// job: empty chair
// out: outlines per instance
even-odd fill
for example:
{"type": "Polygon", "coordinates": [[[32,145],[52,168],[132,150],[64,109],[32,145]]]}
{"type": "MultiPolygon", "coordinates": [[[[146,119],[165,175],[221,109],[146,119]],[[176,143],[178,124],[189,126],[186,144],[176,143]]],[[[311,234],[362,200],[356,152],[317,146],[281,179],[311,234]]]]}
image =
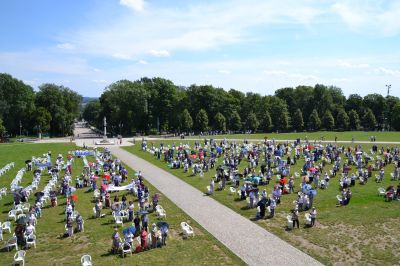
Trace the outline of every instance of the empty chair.
{"type": "Polygon", "coordinates": [[[2,225],[1,223],[1,227],[3,231],[8,230],[10,234],[11,232],[11,222],[9,221],[4,222],[2,225]]]}
{"type": "Polygon", "coordinates": [[[96,208],[94,206],[93,209],[93,213],[95,219],[97,216],[96,208]]]}
{"type": "Polygon", "coordinates": [[[311,226],[311,217],[309,213],[305,213],[305,223],[307,226],[311,226]]]}
{"type": "Polygon", "coordinates": [[[121,244],[121,248],[122,256],[123,257],[126,255],[124,254],[130,253],[132,256],[132,249],[131,245],[127,242],[125,242],[121,244]]]}
{"type": "Polygon", "coordinates": [[[17,264],[19,265],[22,261],[22,265],[24,266],[25,264],[25,258],[26,252],[22,250],[15,252],[14,258],[13,265],[17,264]]]}
{"type": "Polygon", "coordinates": [[[162,218],[166,218],[166,211],[164,209],[160,209],[159,208],[158,215],[160,219],[162,218]]]}
{"type": "Polygon", "coordinates": [[[294,173],[294,174],[296,178],[299,178],[300,176],[301,175],[297,172],[294,173]]]}
{"type": "Polygon", "coordinates": [[[26,243],[25,247],[27,248],[31,246],[35,246],[33,247],[36,248],[36,235],[32,234],[26,237],[26,243]]]}
{"type": "Polygon", "coordinates": [[[3,230],[1,226],[0,227],[0,241],[3,241],[3,230]]]}
{"type": "Polygon", "coordinates": [[[22,208],[24,212],[28,212],[30,208],[30,204],[28,203],[24,203],[22,206],[22,208]]]}
{"type": "Polygon", "coordinates": [[[17,239],[17,237],[15,236],[11,237],[10,237],[5,244],[4,248],[6,248],[9,252],[13,246],[14,247],[17,249],[15,250],[18,250],[17,239]]]}
{"type": "Polygon", "coordinates": [[[115,223],[116,225],[120,225],[123,226],[123,218],[120,216],[115,216],[114,220],[115,218],[115,223]]]}
{"type": "Polygon", "coordinates": [[[181,227],[183,231],[183,237],[186,238],[189,236],[194,236],[194,232],[192,227],[185,222],[182,222],[181,225],[181,227]]]}
{"type": "Polygon", "coordinates": [[[22,205],[19,204],[15,206],[14,211],[15,209],[16,214],[21,213],[22,215],[24,211],[23,210],[22,205]]]}
{"type": "Polygon", "coordinates": [[[82,266],[92,266],[92,259],[90,255],[86,254],[81,257],[81,262],[82,266]]]}
{"type": "Polygon", "coordinates": [[[16,214],[16,211],[14,210],[10,210],[8,214],[8,218],[10,219],[14,219],[15,222],[17,218],[16,214]]]}
{"type": "Polygon", "coordinates": [[[379,189],[378,187],[378,195],[381,196],[385,196],[386,192],[384,188],[380,187],[379,189]]]}
{"type": "Polygon", "coordinates": [[[234,187],[230,187],[230,192],[233,196],[236,192],[236,189],[234,187]]]}

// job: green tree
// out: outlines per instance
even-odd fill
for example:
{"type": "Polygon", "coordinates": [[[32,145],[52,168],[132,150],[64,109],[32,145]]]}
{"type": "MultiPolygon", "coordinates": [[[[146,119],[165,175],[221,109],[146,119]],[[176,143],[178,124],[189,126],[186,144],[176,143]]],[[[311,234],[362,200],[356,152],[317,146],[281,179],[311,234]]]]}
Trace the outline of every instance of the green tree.
{"type": "Polygon", "coordinates": [[[92,125],[96,125],[100,122],[99,119],[101,119],[100,116],[101,107],[100,102],[99,100],[92,100],[85,105],[84,108],[82,115],[83,119],[92,125]]]}
{"type": "Polygon", "coordinates": [[[241,118],[238,112],[237,111],[233,111],[231,114],[229,121],[229,129],[235,131],[237,131],[241,129],[242,125],[241,118]]]}
{"type": "Polygon", "coordinates": [[[324,114],[323,118],[322,119],[322,126],[327,130],[333,130],[335,123],[334,118],[332,114],[328,109],[324,114]]]}
{"type": "Polygon", "coordinates": [[[200,109],[196,117],[196,124],[198,131],[204,132],[209,130],[208,126],[209,122],[207,113],[204,109],[200,109]]]}
{"type": "Polygon", "coordinates": [[[309,119],[310,125],[312,130],[319,130],[321,126],[321,121],[319,117],[318,113],[316,109],[314,109],[311,114],[309,119]]]}
{"type": "Polygon", "coordinates": [[[254,132],[258,129],[259,123],[259,122],[255,113],[251,112],[248,116],[246,122],[246,128],[253,131],[254,132]]]}
{"type": "Polygon", "coordinates": [[[226,120],[224,116],[220,113],[219,112],[215,115],[214,120],[214,129],[221,131],[226,131],[226,120]]]}
{"type": "Polygon", "coordinates": [[[360,128],[360,121],[359,116],[356,110],[352,109],[351,111],[350,109],[349,115],[348,113],[350,129],[353,130],[359,130],[360,128]]]}
{"type": "Polygon", "coordinates": [[[38,133],[47,132],[50,130],[50,124],[52,117],[50,113],[44,108],[43,107],[39,107],[35,110],[34,115],[36,123],[36,128],[38,132],[38,133]]]}
{"type": "Polygon", "coordinates": [[[376,128],[377,124],[377,122],[375,116],[373,112],[370,108],[367,108],[362,120],[363,124],[365,130],[373,130],[376,128]]]}
{"type": "Polygon", "coordinates": [[[400,131],[400,102],[399,102],[393,107],[392,118],[392,125],[394,126],[395,130],[400,131]]]}
{"type": "Polygon", "coordinates": [[[3,126],[3,121],[0,117],[0,137],[6,132],[6,128],[3,126]]]}
{"type": "Polygon", "coordinates": [[[299,131],[303,130],[304,126],[303,115],[301,110],[299,109],[297,109],[294,114],[292,121],[292,124],[294,129],[299,131]]]}
{"type": "Polygon", "coordinates": [[[336,120],[336,126],[338,129],[347,130],[348,130],[350,121],[349,117],[346,112],[343,108],[340,108],[338,111],[337,117],[336,120]]]}
{"type": "Polygon", "coordinates": [[[272,120],[269,112],[267,111],[266,110],[262,117],[260,126],[263,131],[266,132],[270,132],[273,126],[272,124],[272,120]]]}
{"type": "Polygon", "coordinates": [[[193,126],[193,121],[191,116],[188,110],[186,109],[185,108],[180,117],[180,127],[182,131],[187,132],[191,131],[191,130],[193,126]]]}
{"type": "Polygon", "coordinates": [[[287,111],[282,111],[279,116],[279,122],[278,126],[279,130],[283,131],[283,132],[288,130],[289,126],[289,116],[287,111]]]}

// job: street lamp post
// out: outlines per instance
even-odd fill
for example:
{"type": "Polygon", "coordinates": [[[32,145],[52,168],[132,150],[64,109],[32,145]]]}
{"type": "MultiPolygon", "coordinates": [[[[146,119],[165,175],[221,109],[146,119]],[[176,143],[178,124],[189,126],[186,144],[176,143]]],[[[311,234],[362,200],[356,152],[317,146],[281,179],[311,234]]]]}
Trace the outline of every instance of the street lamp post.
{"type": "MultiPolygon", "coordinates": [[[[391,115],[389,115],[390,109],[389,111],[389,106],[386,107],[387,109],[386,119],[388,123],[387,125],[389,132],[391,129],[391,115]]],[[[391,84],[387,84],[385,85],[387,89],[387,100],[390,95],[391,84]]]]}
{"type": "Polygon", "coordinates": [[[22,124],[20,119],[19,123],[20,131],[20,136],[22,136],[22,124]]]}

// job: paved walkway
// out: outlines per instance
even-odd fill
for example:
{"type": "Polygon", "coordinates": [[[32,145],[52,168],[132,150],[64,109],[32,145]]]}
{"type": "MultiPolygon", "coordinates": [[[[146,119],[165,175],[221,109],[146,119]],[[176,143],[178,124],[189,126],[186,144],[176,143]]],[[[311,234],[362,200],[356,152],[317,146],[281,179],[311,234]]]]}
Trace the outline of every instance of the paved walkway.
{"type": "Polygon", "coordinates": [[[154,186],[179,207],[189,215],[203,227],[246,263],[250,265],[322,265],[311,257],[295,248],[259,226],[209,197],[195,188],[169,173],[138,157],[126,151],[114,146],[110,146],[111,152],[130,167],[136,170],[141,170],[145,178],[154,186]]]}

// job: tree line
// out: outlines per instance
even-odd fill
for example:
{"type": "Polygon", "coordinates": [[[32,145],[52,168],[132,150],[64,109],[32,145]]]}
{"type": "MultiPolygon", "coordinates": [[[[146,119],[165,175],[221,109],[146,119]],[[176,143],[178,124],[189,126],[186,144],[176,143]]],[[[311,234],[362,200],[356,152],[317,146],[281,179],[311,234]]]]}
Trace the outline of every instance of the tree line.
{"type": "Polygon", "coordinates": [[[0,73],[0,136],[9,135],[9,136],[26,135],[35,135],[38,133],[46,133],[52,136],[64,136],[73,134],[74,120],[80,115],[80,104],[82,97],[74,91],[66,87],[47,83],[41,85],[37,92],[30,86],[8,74],[0,73]]]}
{"type": "Polygon", "coordinates": [[[136,132],[148,134],[163,132],[204,132],[212,130],[221,132],[232,131],[259,131],[266,132],[277,131],[281,132],[311,130],[335,130],[339,131],[354,130],[400,130],[400,101],[398,97],[389,96],[385,97],[375,93],[362,97],[356,93],[345,97],[341,89],[337,87],[318,84],[314,86],[302,86],[278,89],[274,95],[262,95],[250,92],[246,93],[233,89],[228,91],[208,85],[192,85],[188,87],[177,86],[170,81],[162,78],[143,78],[135,81],[121,80],[111,84],[106,88],[98,100],[90,101],[83,110],[83,118],[91,124],[102,129],[103,117],[107,117],[108,129],[115,134],[130,135],[136,132]]]}

